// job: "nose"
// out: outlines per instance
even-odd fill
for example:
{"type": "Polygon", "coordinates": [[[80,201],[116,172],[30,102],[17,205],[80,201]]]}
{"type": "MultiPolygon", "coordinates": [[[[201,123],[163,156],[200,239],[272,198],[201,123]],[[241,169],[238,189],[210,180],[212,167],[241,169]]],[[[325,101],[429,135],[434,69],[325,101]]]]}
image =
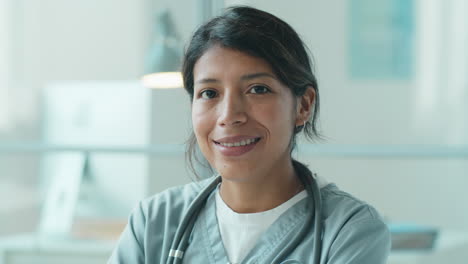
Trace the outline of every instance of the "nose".
{"type": "Polygon", "coordinates": [[[219,108],[219,112],[218,125],[223,126],[235,126],[243,124],[247,121],[247,111],[246,107],[247,107],[245,100],[242,96],[235,93],[226,93],[223,99],[220,103],[219,108]]]}

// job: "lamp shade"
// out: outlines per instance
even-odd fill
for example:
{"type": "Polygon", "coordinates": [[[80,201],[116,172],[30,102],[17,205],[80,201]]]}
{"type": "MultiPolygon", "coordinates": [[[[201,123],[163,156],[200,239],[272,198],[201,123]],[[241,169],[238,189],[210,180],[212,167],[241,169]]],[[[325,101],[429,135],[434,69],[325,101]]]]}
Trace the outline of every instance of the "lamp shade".
{"type": "Polygon", "coordinates": [[[183,86],[182,76],[179,70],[181,59],[181,48],[180,41],[175,30],[175,27],[168,10],[165,10],[156,16],[156,28],[154,40],[146,59],[145,71],[147,74],[143,76],[142,80],[143,86],[150,88],[179,88],[183,86]]]}
{"type": "Polygon", "coordinates": [[[182,76],[180,72],[159,72],[155,73],[149,74],[143,76],[141,80],[144,87],[155,89],[162,89],[179,88],[183,87],[183,81],[182,76]]]}

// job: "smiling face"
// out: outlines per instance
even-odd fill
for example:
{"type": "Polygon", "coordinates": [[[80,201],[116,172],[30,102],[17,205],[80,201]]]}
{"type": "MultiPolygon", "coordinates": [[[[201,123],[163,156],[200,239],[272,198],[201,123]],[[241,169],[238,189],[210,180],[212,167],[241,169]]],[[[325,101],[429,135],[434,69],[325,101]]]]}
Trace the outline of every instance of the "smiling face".
{"type": "Polygon", "coordinates": [[[298,102],[290,90],[276,76],[271,67],[266,61],[235,50],[215,45],[206,51],[195,64],[194,71],[194,93],[192,105],[192,119],[194,131],[199,147],[211,166],[225,178],[237,181],[247,181],[253,177],[284,173],[285,169],[290,167],[291,160],[290,153],[290,142],[294,127],[303,123],[297,119],[298,102]]]}

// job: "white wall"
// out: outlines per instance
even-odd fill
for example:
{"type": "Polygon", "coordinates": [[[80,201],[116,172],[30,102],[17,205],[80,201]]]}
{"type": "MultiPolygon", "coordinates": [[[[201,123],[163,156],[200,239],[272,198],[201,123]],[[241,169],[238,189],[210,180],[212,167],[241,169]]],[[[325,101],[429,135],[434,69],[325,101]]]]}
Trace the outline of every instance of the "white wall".
{"type": "Polygon", "coordinates": [[[9,108],[9,101],[8,99],[9,95],[8,86],[9,88],[10,75],[9,66],[10,58],[9,54],[10,50],[10,36],[11,32],[10,27],[10,3],[5,0],[0,0],[0,134],[4,133],[10,125],[9,108]]]}
{"type": "Polygon", "coordinates": [[[38,117],[38,94],[47,82],[58,80],[110,80],[135,79],[139,77],[143,71],[143,63],[144,53],[149,41],[149,28],[148,1],[114,0],[102,0],[98,1],[86,0],[81,1],[39,0],[26,1],[22,0],[12,1],[15,33],[14,63],[13,67],[14,95],[19,106],[16,110],[25,122],[34,122],[38,117]]]}

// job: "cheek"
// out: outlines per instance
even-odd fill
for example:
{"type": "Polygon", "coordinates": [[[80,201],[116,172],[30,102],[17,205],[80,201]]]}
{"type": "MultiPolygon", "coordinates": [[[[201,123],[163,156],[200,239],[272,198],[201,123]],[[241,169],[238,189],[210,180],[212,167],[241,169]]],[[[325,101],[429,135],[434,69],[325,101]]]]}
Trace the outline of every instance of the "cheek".
{"type": "Polygon", "coordinates": [[[213,128],[213,123],[210,117],[210,113],[207,111],[201,110],[195,107],[192,110],[192,123],[193,129],[196,139],[198,146],[205,159],[212,165],[214,155],[210,145],[211,143],[209,138],[213,128]]]}
{"type": "Polygon", "coordinates": [[[265,107],[262,111],[263,115],[263,119],[267,121],[269,125],[272,129],[271,133],[281,133],[283,136],[293,130],[293,127],[295,123],[295,110],[291,103],[286,100],[282,100],[275,103],[276,104],[271,104],[265,107]]]}
{"type": "Polygon", "coordinates": [[[210,132],[211,126],[212,126],[209,112],[196,105],[192,105],[192,124],[195,135],[199,144],[200,145],[201,145],[205,144],[207,139],[210,132]]]}
{"type": "Polygon", "coordinates": [[[288,147],[292,138],[294,129],[295,121],[295,110],[293,106],[283,101],[276,105],[275,109],[270,109],[268,120],[270,127],[270,133],[271,139],[275,142],[274,147],[279,153],[283,153],[288,147]]]}

